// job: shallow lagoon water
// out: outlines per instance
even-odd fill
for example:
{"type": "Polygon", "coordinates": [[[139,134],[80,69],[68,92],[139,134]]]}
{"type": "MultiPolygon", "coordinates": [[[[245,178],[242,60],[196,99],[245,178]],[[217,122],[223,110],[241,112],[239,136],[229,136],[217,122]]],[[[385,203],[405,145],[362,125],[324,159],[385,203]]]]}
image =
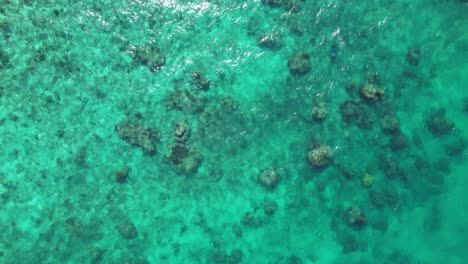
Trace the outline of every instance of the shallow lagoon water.
{"type": "Polygon", "coordinates": [[[0,263],[398,263],[464,263],[468,257],[464,246],[468,241],[466,222],[467,155],[468,71],[467,7],[465,1],[300,1],[5,1],[0,1],[0,143],[0,208],[0,263]],[[329,154],[313,160],[319,148],[329,154]]]}

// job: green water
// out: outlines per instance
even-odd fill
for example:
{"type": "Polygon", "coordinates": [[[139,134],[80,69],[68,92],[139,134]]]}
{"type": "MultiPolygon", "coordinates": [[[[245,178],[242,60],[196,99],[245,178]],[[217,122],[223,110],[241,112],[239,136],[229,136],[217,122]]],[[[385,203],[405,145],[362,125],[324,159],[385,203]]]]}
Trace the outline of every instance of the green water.
{"type": "Polygon", "coordinates": [[[286,264],[308,263],[467,264],[468,140],[468,2],[448,0],[307,1],[303,0],[251,1],[178,1],[174,0],[130,1],[0,0],[0,263],[233,263],[286,264]],[[316,160],[307,159],[321,149],[329,154],[316,160]]]}

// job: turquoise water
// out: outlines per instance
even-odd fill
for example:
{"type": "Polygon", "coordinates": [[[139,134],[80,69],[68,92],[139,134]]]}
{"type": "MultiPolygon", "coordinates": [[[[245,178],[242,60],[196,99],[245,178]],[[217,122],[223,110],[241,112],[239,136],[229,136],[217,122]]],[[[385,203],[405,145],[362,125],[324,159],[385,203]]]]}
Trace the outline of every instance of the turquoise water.
{"type": "Polygon", "coordinates": [[[0,161],[0,263],[285,263],[307,263],[462,264],[468,260],[467,243],[468,131],[468,2],[460,0],[336,1],[273,0],[239,1],[144,1],[38,1],[0,0],[0,161]]]}

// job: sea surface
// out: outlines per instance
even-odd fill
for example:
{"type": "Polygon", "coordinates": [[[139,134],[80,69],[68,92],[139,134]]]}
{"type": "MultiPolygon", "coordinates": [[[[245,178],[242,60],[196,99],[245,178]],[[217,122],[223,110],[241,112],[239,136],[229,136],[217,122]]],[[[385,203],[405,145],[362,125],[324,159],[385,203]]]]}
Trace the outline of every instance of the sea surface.
{"type": "Polygon", "coordinates": [[[58,263],[295,264],[466,264],[468,259],[468,91],[468,2],[464,0],[249,0],[152,0],[126,1],[0,0],[0,264],[58,263]]]}

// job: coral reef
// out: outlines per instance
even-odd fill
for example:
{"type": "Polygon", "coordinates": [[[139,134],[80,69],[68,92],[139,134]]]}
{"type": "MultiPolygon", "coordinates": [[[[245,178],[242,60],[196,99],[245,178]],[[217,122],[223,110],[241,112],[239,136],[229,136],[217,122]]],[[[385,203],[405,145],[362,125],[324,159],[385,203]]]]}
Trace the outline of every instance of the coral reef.
{"type": "Polygon", "coordinates": [[[279,33],[272,32],[274,33],[264,33],[258,36],[257,39],[257,44],[259,47],[273,50],[277,50],[281,49],[283,45],[283,41],[279,33]]]}
{"type": "Polygon", "coordinates": [[[405,135],[403,132],[399,131],[391,136],[390,141],[390,146],[392,150],[393,151],[397,151],[405,149],[407,146],[408,145],[406,136],[405,135]]]}
{"type": "Polygon", "coordinates": [[[81,167],[86,166],[88,153],[86,148],[85,147],[81,147],[75,154],[73,159],[76,165],[81,166],[81,167]]]}
{"type": "Polygon", "coordinates": [[[348,95],[352,97],[356,97],[357,91],[358,90],[357,87],[356,83],[353,81],[346,83],[345,87],[344,85],[345,90],[348,94],[348,95]]]}
{"type": "Polygon", "coordinates": [[[125,183],[127,181],[129,174],[130,170],[129,167],[125,166],[124,167],[114,173],[114,177],[117,182],[120,183],[125,183]]]}
{"type": "Polygon", "coordinates": [[[191,132],[191,130],[187,122],[188,121],[182,120],[184,121],[177,122],[175,123],[174,128],[174,138],[176,142],[184,143],[187,142],[190,136],[191,132]]]}
{"type": "Polygon", "coordinates": [[[238,238],[241,238],[243,235],[242,229],[240,225],[236,224],[232,226],[232,231],[234,235],[238,238]]]}
{"type": "Polygon", "coordinates": [[[416,66],[417,66],[422,58],[422,53],[420,49],[416,48],[409,50],[406,55],[406,61],[410,64],[416,66]]]}
{"type": "Polygon", "coordinates": [[[326,105],[324,102],[320,102],[316,104],[315,104],[312,109],[312,117],[316,120],[321,121],[326,118],[328,114],[328,110],[326,109],[326,105]]]}
{"type": "Polygon", "coordinates": [[[340,106],[340,113],[344,122],[347,124],[350,124],[359,119],[362,114],[363,110],[363,109],[359,102],[353,101],[344,101],[340,106]]]}
{"type": "Polygon", "coordinates": [[[230,114],[237,110],[239,108],[237,103],[232,97],[226,96],[228,97],[222,97],[220,100],[220,107],[223,111],[225,113],[230,114]]]}
{"type": "Polygon", "coordinates": [[[268,168],[263,170],[258,174],[258,181],[261,185],[267,189],[271,190],[277,187],[278,184],[281,178],[279,173],[276,169],[272,168],[268,168]]]}
{"type": "Polygon", "coordinates": [[[287,3],[290,0],[262,0],[262,3],[268,5],[272,7],[279,7],[287,3]]]}
{"type": "Polygon", "coordinates": [[[373,84],[368,83],[362,87],[360,91],[361,97],[366,100],[369,101],[377,101],[381,99],[383,97],[384,93],[383,89],[382,89],[378,87],[373,84]]]}
{"type": "Polygon", "coordinates": [[[299,16],[293,15],[289,15],[286,22],[287,22],[290,32],[298,36],[302,36],[304,33],[306,29],[306,23],[302,20],[297,17],[299,16]]]}
{"type": "Polygon", "coordinates": [[[185,112],[194,114],[202,112],[204,110],[206,102],[205,98],[194,95],[190,92],[186,90],[181,90],[177,89],[171,93],[165,98],[164,103],[168,110],[177,110],[185,112]]]}
{"type": "Polygon", "coordinates": [[[367,188],[370,187],[374,184],[374,177],[373,177],[368,173],[364,173],[364,174],[361,179],[361,184],[365,187],[367,188]]]}
{"type": "Polygon", "coordinates": [[[466,113],[468,113],[468,97],[465,97],[463,100],[462,107],[463,105],[463,111],[466,113]]]}
{"type": "Polygon", "coordinates": [[[268,199],[266,199],[263,203],[263,209],[264,213],[268,216],[273,216],[276,212],[278,209],[278,205],[275,201],[268,199]]]}
{"type": "Polygon", "coordinates": [[[262,3],[271,7],[276,8],[280,7],[286,11],[290,12],[291,13],[295,13],[299,12],[302,8],[302,4],[305,0],[262,0],[262,3]]]}
{"type": "Polygon", "coordinates": [[[395,114],[385,114],[383,118],[380,120],[381,130],[387,133],[394,133],[400,130],[400,122],[398,118],[395,114]]]}
{"type": "Polygon", "coordinates": [[[154,130],[139,123],[126,118],[124,118],[115,126],[115,130],[121,139],[134,146],[140,147],[146,155],[151,155],[155,154],[156,150],[155,142],[158,138],[157,134],[154,130]]]}
{"type": "Polygon", "coordinates": [[[451,122],[453,121],[447,119],[445,115],[445,109],[441,108],[440,109],[434,110],[431,112],[426,122],[427,127],[431,133],[435,136],[440,136],[448,134],[455,126],[454,122],[451,122]]]}
{"type": "Polygon", "coordinates": [[[399,160],[395,158],[390,158],[383,156],[382,155],[379,159],[379,165],[381,169],[385,174],[388,178],[395,178],[406,179],[407,176],[405,172],[401,167],[399,160]]]}
{"type": "Polygon", "coordinates": [[[254,213],[250,212],[246,212],[242,217],[240,221],[243,226],[255,228],[258,227],[260,227],[263,223],[262,219],[258,215],[254,215],[254,213]]]}
{"type": "Polygon", "coordinates": [[[122,237],[128,240],[130,240],[138,237],[138,232],[135,225],[130,221],[129,220],[125,220],[125,221],[117,225],[116,224],[116,228],[122,237]]]}
{"type": "Polygon", "coordinates": [[[206,78],[204,73],[200,71],[193,71],[191,76],[192,76],[191,84],[198,90],[205,91],[209,90],[210,86],[211,83],[209,79],[206,78]]]}
{"type": "Polygon", "coordinates": [[[465,263],[463,234],[466,224],[465,212],[458,208],[466,187],[468,101],[465,70],[466,36],[459,0],[443,2],[419,0],[385,1],[316,1],[294,0],[229,1],[22,1],[0,0],[0,140],[1,144],[0,197],[1,214],[0,263],[114,263],[137,264],[160,263],[267,263],[271,264],[328,263],[465,263]],[[436,240],[439,251],[429,252],[436,240]]]}
{"type": "Polygon", "coordinates": [[[176,143],[170,147],[168,152],[165,157],[175,168],[178,173],[185,175],[196,173],[201,164],[203,160],[201,153],[185,144],[176,143]]]}
{"type": "Polygon", "coordinates": [[[467,147],[468,143],[467,142],[464,138],[460,136],[455,136],[457,137],[452,138],[449,142],[444,145],[445,151],[448,156],[455,157],[460,155],[464,152],[467,147]]]}
{"type": "Polygon", "coordinates": [[[372,204],[377,207],[380,208],[385,206],[389,206],[392,207],[396,205],[398,200],[397,196],[395,193],[388,191],[369,191],[369,198],[372,204]]]}
{"type": "Polygon", "coordinates": [[[308,152],[307,157],[307,161],[310,166],[313,167],[317,168],[324,167],[328,166],[332,161],[332,152],[330,147],[325,145],[316,145],[308,152]]]}
{"type": "Polygon", "coordinates": [[[353,206],[346,210],[345,216],[346,222],[346,223],[352,227],[356,228],[360,228],[364,227],[367,223],[367,221],[366,217],[361,208],[360,208],[356,206],[353,206]]]}
{"type": "Polygon", "coordinates": [[[208,257],[206,261],[208,261],[205,263],[233,264],[237,264],[242,262],[243,256],[243,252],[239,249],[233,249],[230,255],[224,252],[220,251],[216,251],[211,253],[208,257]]]}
{"type": "Polygon", "coordinates": [[[157,47],[152,43],[147,43],[147,44],[134,48],[128,52],[134,61],[145,65],[153,71],[158,71],[164,66],[166,62],[166,58],[164,53],[157,47]]]}
{"type": "Polygon", "coordinates": [[[290,72],[292,76],[297,77],[307,74],[311,69],[310,55],[306,52],[302,51],[296,53],[289,57],[288,61],[288,65],[290,72]]]}

